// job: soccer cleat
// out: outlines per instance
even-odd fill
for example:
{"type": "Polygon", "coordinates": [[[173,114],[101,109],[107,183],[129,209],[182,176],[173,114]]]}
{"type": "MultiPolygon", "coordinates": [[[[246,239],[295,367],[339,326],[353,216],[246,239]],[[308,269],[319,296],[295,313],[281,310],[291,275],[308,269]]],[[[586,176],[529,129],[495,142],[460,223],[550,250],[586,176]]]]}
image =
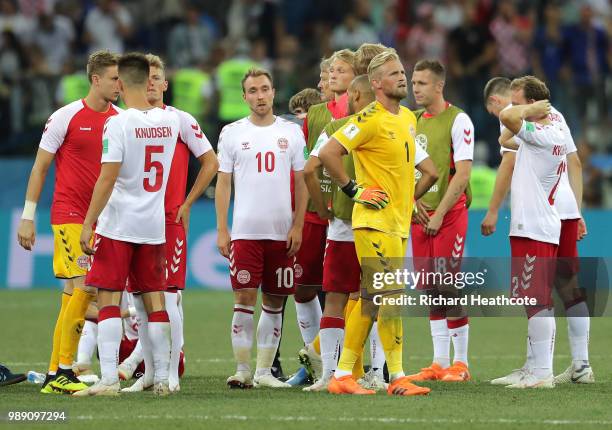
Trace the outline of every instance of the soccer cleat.
{"type": "Polygon", "coordinates": [[[290,385],[292,386],[296,386],[305,385],[312,381],[312,380],[308,374],[307,370],[303,367],[300,367],[296,373],[288,378],[286,382],[290,385]]]}
{"type": "Polygon", "coordinates": [[[77,397],[100,396],[119,396],[120,392],[120,385],[118,381],[111,384],[106,384],[99,380],[99,382],[83,390],[79,391],[73,393],[72,396],[77,397]]]}
{"type": "Polygon", "coordinates": [[[554,383],[557,384],[571,383],[586,384],[591,384],[595,382],[593,370],[587,360],[581,365],[577,370],[572,363],[564,372],[554,377],[554,383]]]}
{"type": "Polygon", "coordinates": [[[441,381],[446,382],[461,382],[470,381],[471,377],[468,367],[465,363],[458,361],[451,366],[445,370],[445,374],[442,376],[441,381]]]}
{"type": "Polygon", "coordinates": [[[328,392],[332,394],[345,394],[364,395],[368,395],[375,394],[375,391],[370,389],[366,389],[359,385],[351,375],[348,375],[338,378],[334,376],[330,379],[328,386],[328,392]]]}
{"type": "Polygon", "coordinates": [[[132,386],[121,389],[121,392],[125,392],[130,393],[135,392],[150,391],[153,387],[153,383],[147,384],[145,386],[144,376],[143,376],[136,380],[136,381],[132,386]]]}
{"type": "Polygon", "coordinates": [[[22,382],[26,380],[27,376],[24,374],[14,374],[7,368],[1,365],[0,366],[0,386],[6,386],[22,382]]]}
{"type": "Polygon", "coordinates": [[[382,371],[378,372],[371,369],[362,378],[357,381],[363,388],[378,391],[387,390],[389,384],[385,382],[383,373],[382,371]]]}
{"type": "Polygon", "coordinates": [[[53,390],[49,383],[54,379],[56,375],[51,375],[47,373],[44,381],[41,388],[40,393],[43,394],[63,394],[62,392],[56,391],[53,390]]]}
{"type": "Polygon", "coordinates": [[[155,384],[153,389],[153,393],[158,396],[167,396],[171,394],[171,390],[170,389],[167,381],[165,382],[160,382],[155,384]]]}
{"type": "Polygon", "coordinates": [[[406,376],[412,381],[422,381],[441,380],[444,375],[445,375],[446,369],[443,368],[438,364],[434,362],[429,367],[423,368],[418,373],[406,376]]]}
{"type": "Polygon", "coordinates": [[[406,376],[397,379],[391,382],[388,387],[387,390],[388,395],[410,396],[415,395],[427,395],[431,390],[430,388],[418,386],[412,383],[410,378],[406,376]]]}
{"type": "Polygon", "coordinates": [[[71,369],[59,369],[56,376],[53,380],[49,382],[49,385],[54,391],[68,394],[72,394],[76,392],[84,390],[89,388],[87,385],[79,380],[71,369]]]}
{"type": "Polygon", "coordinates": [[[248,389],[253,388],[253,381],[250,372],[237,372],[235,375],[231,376],[227,379],[227,384],[229,388],[238,389],[248,389]]]}
{"type": "Polygon", "coordinates": [[[74,363],[72,369],[73,371],[76,376],[90,375],[94,374],[90,364],[82,363],[74,363]]]}
{"type": "Polygon", "coordinates": [[[328,391],[328,387],[330,380],[330,378],[322,378],[318,380],[313,384],[303,388],[302,391],[307,392],[326,392],[328,391]]]}
{"type": "Polygon", "coordinates": [[[289,384],[281,381],[277,379],[271,374],[266,374],[259,376],[254,377],[253,382],[253,386],[256,388],[264,387],[275,388],[289,388],[293,387],[289,384]]]}
{"type": "Polygon", "coordinates": [[[547,377],[543,379],[538,378],[532,373],[528,371],[519,382],[506,386],[506,388],[516,389],[537,388],[554,388],[554,378],[552,374],[547,377]]]}
{"type": "Polygon", "coordinates": [[[180,384],[178,383],[174,384],[169,384],[169,389],[171,393],[176,393],[180,392],[180,384]]]}
{"type": "Polygon", "coordinates": [[[530,372],[526,367],[522,367],[524,368],[514,370],[509,374],[505,376],[491,380],[490,383],[493,385],[510,385],[515,384],[521,381],[524,376],[530,372]]]}
{"type": "Polygon", "coordinates": [[[120,379],[126,381],[130,380],[133,376],[135,371],[136,371],[137,367],[126,361],[125,361],[118,366],[118,374],[120,379]]]}
{"type": "Polygon", "coordinates": [[[314,380],[321,377],[322,373],[322,365],[321,356],[317,353],[312,345],[308,344],[303,348],[299,351],[298,355],[300,363],[305,367],[310,377],[314,380]]]}

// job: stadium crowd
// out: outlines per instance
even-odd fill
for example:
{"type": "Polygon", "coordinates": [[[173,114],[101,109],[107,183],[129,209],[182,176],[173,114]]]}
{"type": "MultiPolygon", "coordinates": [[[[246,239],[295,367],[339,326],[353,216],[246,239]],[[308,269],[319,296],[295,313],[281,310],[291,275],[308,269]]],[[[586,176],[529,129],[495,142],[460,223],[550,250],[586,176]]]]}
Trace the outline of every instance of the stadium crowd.
{"type": "MultiPolygon", "coordinates": [[[[586,182],[585,205],[596,207],[603,205],[606,174],[589,162],[591,155],[612,153],[611,129],[612,115],[607,108],[612,82],[610,71],[612,23],[611,5],[605,0],[571,1],[415,0],[343,0],[331,2],[319,0],[235,0],[224,2],[201,0],[169,2],[158,0],[0,0],[0,155],[33,154],[44,122],[55,109],[86,94],[88,85],[83,68],[89,54],[102,47],[119,53],[134,50],[155,52],[168,61],[169,100],[198,118],[214,146],[222,126],[245,115],[240,92],[224,82],[236,82],[230,76],[246,62],[260,64],[273,72],[277,91],[275,101],[277,112],[286,112],[289,98],[303,88],[316,86],[319,59],[340,48],[356,49],[363,42],[380,42],[397,50],[408,72],[419,58],[437,58],[447,65],[449,78],[446,87],[447,99],[463,107],[477,126],[477,140],[487,142],[476,158],[493,167],[499,163],[497,122],[485,112],[482,101],[482,88],[491,75],[514,77],[531,74],[544,78],[553,95],[553,103],[563,111],[579,145],[585,168],[586,182]]],[[[404,102],[410,107],[416,107],[410,96],[404,102]]]]}

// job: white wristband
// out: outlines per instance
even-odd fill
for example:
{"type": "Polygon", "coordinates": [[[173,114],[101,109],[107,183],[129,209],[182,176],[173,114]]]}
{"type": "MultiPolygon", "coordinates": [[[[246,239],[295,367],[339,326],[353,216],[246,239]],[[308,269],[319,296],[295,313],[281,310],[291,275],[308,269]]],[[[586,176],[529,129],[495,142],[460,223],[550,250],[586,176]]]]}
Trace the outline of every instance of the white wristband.
{"type": "Polygon", "coordinates": [[[34,220],[34,217],[36,209],[37,203],[30,201],[26,200],[24,206],[23,212],[21,218],[25,220],[34,220]]]}

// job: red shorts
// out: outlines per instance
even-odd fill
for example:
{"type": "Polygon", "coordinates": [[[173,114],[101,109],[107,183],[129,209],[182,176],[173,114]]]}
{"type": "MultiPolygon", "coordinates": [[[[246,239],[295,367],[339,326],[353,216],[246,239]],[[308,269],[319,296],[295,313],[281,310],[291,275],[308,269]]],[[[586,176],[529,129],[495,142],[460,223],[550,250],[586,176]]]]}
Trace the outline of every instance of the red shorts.
{"type": "Polygon", "coordinates": [[[558,245],[534,240],[528,238],[512,236],[510,239],[512,259],[511,270],[511,296],[517,298],[529,297],[537,299],[537,305],[528,308],[528,315],[533,314],[543,308],[549,308],[553,306],[552,291],[555,275],[556,260],[558,245]]]}
{"type": "MultiPolygon", "coordinates": [[[[452,208],[445,216],[438,232],[435,236],[427,235],[421,225],[413,224],[411,229],[413,258],[415,271],[454,273],[459,271],[464,250],[468,223],[468,211],[463,202],[452,208]]],[[[416,288],[425,289],[434,287],[421,283],[416,288]]]]}
{"type": "MultiPolygon", "coordinates": [[[[119,365],[124,361],[131,355],[135,348],[138,341],[138,339],[131,340],[124,336],[121,341],[120,345],[119,354],[119,365]]],[[[134,372],[133,378],[138,378],[144,375],[145,369],[145,365],[143,360],[138,366],[134,372]]],[[[180,354],[178,373],[180,378],[184,372],[184,354],[182,350],[180,354]]]]}
{"type": "Polygon", "coordinates": [[[560,276],[567,278],[571,277],[579,272],[579,263],[577,245],[579,219],[570,219],[568,220],[561,220],[561,230],[557,255],[558,259],[557,272],[560,276]]]}
{"type": "Polygon", "coordinates": [[[303,231],[301,246],[296,256],[295,273],[295,281],[298,286],[320,286],[323,282],[323,263],[325,251],[327,234],[327,225],[305,221],[303,231]]]}
{"type": "Polygon", "coordinates": [[[96,250],[90,270],[86,276],[86,285],[105,290],[118,291],[123,291],[126,287],[127,280],[130,279],[130,292],[146,293],[157,291],[166,291],[165,245],[138,244],[111,239],[97,234],[93,245],[96,250]]]}
{"type": "Polygon", "coordinates": [[[166,242],[165,246],[166,252],[167,276],[167,286],[173,288],[183,290],[185,287],[187,252],[187,244],[184,226],[181,224],[166,224],[166,242]]]}
{"type": "Polygon", "coordinates": [[[361,273],[361,269],[357,255],[354,242],[334,241],[328,239],[325,254],[323,266],[323,291],[327,292],[342,293],[348,294],[358,292],[360,287],[361,273]]]}
{"type": "Polygon", "coordinates": [[[232,288],[237,290],[262,287],[262,292],[267,294],[285,296],[294,294],[295,290],[294,277],[294,267],[295,257],[287,256],[286,241],[260,240],[235,240],[231,242],[230,255],[230,273],[232,288]]]}

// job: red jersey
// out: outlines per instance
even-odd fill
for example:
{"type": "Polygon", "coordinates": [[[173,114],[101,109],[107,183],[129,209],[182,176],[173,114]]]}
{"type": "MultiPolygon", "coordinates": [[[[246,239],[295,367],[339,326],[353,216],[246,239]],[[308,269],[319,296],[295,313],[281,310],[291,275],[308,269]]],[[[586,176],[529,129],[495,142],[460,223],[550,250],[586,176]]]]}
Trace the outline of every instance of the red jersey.
{"type": "Polygon", "coordinates": [[[84,99],[71,103],[59,109],[51,115],[45,126],[39,146],[42,149],[55,155],[56,173],[55,186],[51,211],[51,225],[73,223],[82,224],[90,203],[95,183],[100,173],[102,149],[102,135],[104,124],[108,118],[118,113],[120,109],[111,104],[106,112],[97,112],[88,107],[84,99]]]}
{"type": "Polygon", "coordinates": [[[166,224],[176,224],[175,220],[179,209],[185,199],[189,159],[189,153],[193,154],[196,158],[213,149],[211,144],[203,133],[198,123],[193,116],[188,113],[170,106],[163,107],[178,114],[180,121],[180,129],[179,136],[173,158],[167,185],[165,197],[165,204],[166,224]]]}

